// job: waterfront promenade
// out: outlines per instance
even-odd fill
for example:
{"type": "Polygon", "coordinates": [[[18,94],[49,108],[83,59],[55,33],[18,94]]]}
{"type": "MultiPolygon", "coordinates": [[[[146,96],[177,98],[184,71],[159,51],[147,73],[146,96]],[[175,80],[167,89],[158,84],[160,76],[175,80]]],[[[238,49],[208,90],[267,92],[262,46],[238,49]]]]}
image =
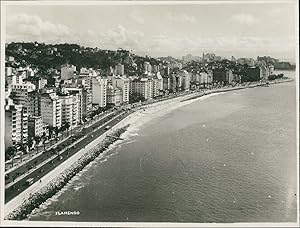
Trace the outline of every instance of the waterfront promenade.
{"type": "MultiPolygon", "coordinates": [[[[68,167],[62,164],[69,159],[69,163],[76,162],[75,155],[77,159],[80,154],[87,150],[86,146],[95,144],[91,142],[99,142],[100,138],[103,139],[101,136],[108,132],[106,128],[109,124],[110,127],[120,127],[125,124],[137,122],[140,117],[141,120],[141,112],[135,112],[139,110],[151,107],[160,106],[160,109],[164,109],[164,106],[169,105],[176,109],[176,103],[189,100],[193,98],[197,98],[212,93],[216,93],[225,92],[233,90],[254,87],[259,85],[254,83],[250,85],[228,88],[222,88],[211,90],[204,92],[183,93],[178,96],[172,95],[167,98],[163,98],[156,102],[152,101],[144,102],[143,105],[138,105],[129,112],[120,112],[115,118],[110,120],[95,128],[95,126],[90,126],[86,132],[82,132],[85,136],[69,148],[60,153],[61,159],[56,156],[48,160],[49,161],[37,168],[25,178],[18,181],[13,185],[6,189],[6,199],[5,214],[6,214],[18,206],[18,204],[32,193],[39,189],[52,179],[47,177],[55,169],[56,176],[61,172],[68,167]],[[34,178],[36,183],[31,186],[26,186],[26,178],[34,178]],[[37,181],[42,177],[42,183],[37,181]],[[127,121],[121,121],[126,118],[127,121]],[[130,121],[127,120],[130,118],[130,121]]],[[[152,113],[158,110],[155,108],[152,113]]]]}

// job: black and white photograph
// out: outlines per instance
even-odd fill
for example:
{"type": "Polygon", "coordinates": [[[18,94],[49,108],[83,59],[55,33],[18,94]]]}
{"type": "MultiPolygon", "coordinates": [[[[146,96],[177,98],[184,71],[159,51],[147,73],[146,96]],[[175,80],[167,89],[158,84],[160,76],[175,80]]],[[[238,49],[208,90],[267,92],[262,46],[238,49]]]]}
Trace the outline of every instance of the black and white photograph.
{"type": "Polygon", "coordinates": [[[78,0],[56,1],[1,1],[1,173],[1,215],[0,226],[22,226],[57,227],[61,226],[168,227],[279,227],[299,227],[299,11],[298,0],[261,0],[163,1],[82,1],[78,0]]]}

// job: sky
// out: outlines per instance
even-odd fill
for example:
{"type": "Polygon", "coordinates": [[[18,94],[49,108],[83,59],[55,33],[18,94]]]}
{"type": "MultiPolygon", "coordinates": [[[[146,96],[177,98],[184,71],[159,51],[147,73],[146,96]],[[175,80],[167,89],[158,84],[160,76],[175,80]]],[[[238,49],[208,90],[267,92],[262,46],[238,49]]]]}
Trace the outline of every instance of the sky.
{"type": "Polygon", "coordinates": [[[260,55],[269,55],[284,60],[293,60],[295,56],[296,43],[298,39],[296,32],[296,7],[295,2],[275,3],[246,3],[240,4],[236,3],[216,4],[157,4],[153,3],[148,5],[138,4],[92,5],[43,5],[41,1],[38,5],[5,5],[5,32],[6,42],[37,41],[47,43],[75,43],[85,46],[116,50],[118,48],[130,49],[137,54],[156,57],[163,56],[173,56],[179,58],[186,54],[201,55],[208,52],[212,52],[225,57],[256,57],[260,55]]]}

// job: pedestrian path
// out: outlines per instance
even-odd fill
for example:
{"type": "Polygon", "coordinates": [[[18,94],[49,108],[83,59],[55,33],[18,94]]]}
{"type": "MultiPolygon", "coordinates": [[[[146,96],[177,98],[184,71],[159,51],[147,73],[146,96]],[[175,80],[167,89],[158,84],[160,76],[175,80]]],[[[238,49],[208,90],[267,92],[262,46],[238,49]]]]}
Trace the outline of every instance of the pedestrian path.
{"type": "MultiPolygon", "coordinates": [[[[53,155],[32,169],[15,179],[15,181],[8,183],[10,184],[5,185],[5,189],[9,188],[10,187],[19,181],[25,178],[37,169],[41,167],[45,164],[47,163],[57,156],[58,155],[53,155]]],[[[68,149],[79,143],[79,142],[83,140],[87,137],[85,134],[85,136],[81,138],[76,141],[59,152],[59,154],[61,154],[65,152],[68,149]]],[[[98,127],[91,132],[94,132],[98,130],[105,125],[111,122],[123,114],[125,112],[121,112],[120,114],[114,117],[108,121],[98,127]]]]}
{"type": "MultiPolygon", "coordinates": [[[[18,163],[9,169],[5,171],[5,174],[9,174],[10,173],[21,166],[32,160],[41,155],[44,151],[44,150],[39,151],[41,152],[36,152],[36,153],[22,159],[22,161],[18,163]]],[[[96,121],[92,121],[88,124],[83,127],[87,128],[93,125],[99,121],[100,121],[110,115],[114,113],[115,112],[110,112],[112,113],[107,113],[102,116],[101,117],[100,115],[96,121]]],[[[48,150],[55,147],[69,139],[71,136],[71,135],[52,145],[48,148],[46,149],[48,150]]],[[[83,128],[81,127],[78,129],[74,129],[74,131],[80,130],[83,128]]]]}

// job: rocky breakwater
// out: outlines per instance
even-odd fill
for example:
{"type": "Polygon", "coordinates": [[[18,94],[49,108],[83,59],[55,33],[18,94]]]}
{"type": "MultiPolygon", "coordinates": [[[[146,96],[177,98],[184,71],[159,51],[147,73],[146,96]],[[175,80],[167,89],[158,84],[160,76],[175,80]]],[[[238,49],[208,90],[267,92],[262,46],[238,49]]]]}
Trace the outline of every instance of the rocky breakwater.
{"type": "Polygon", "coordinates": [[[20,205],[16,209],[10,213],[4,218],[7,220],[21,220],[26,219],[31,212],[57,193],[75,176],[85,167],[102,153],[112,144],[116,141],[120,139],[120,137],[127,129],[130,125],[127,125],[112,132],[109,136],[106,136],[102,142],[96,148],[89,151],[82,156],[72,165],[68,168],[63,171],[59,176],[55,178],[45,186],[38,191],[32,194],[20,205]]]}

